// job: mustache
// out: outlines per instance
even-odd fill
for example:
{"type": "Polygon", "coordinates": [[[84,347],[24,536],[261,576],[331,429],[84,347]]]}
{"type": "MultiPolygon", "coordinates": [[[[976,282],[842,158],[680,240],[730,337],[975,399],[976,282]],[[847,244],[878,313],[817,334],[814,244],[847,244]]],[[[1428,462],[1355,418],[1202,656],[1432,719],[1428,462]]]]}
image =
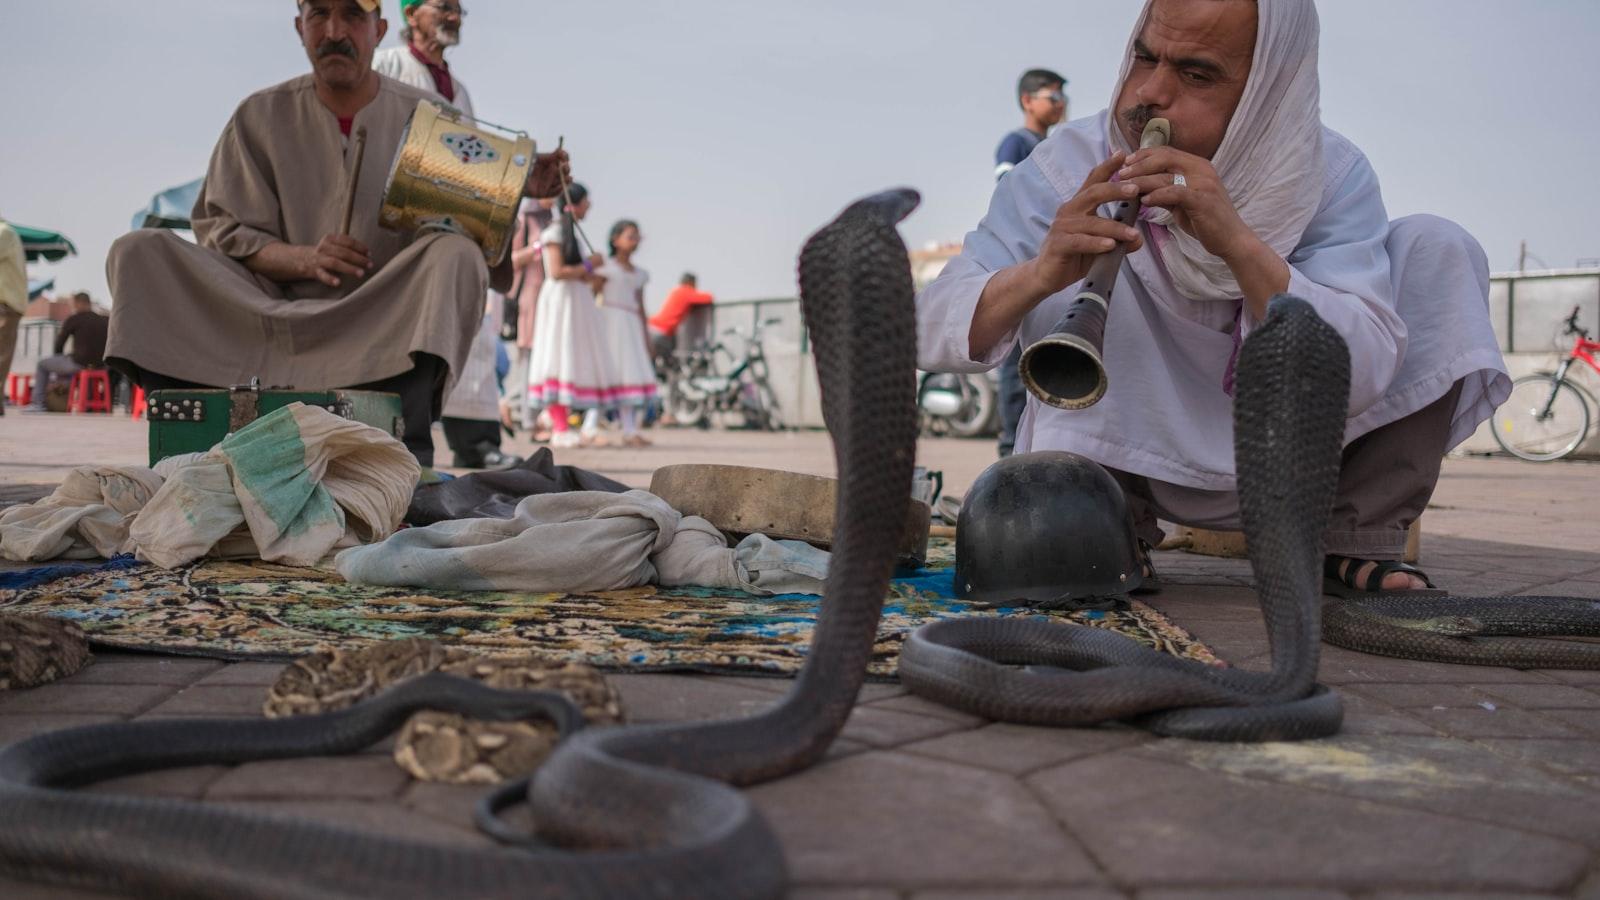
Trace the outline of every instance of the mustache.
{"type": "Polygon", "coordinates": [[[1154,107],[1149,105],[1136,105],[1119,112],[1119,117],[1136,132],[1141,132],[1151,119],[1156,117],[1154,107]]]}
{"type": "Polygon", "coordinates": [[[333,55],[343,55],[354,61],[358,57],[354,44],[347,40],[327,41],[317,49],[317,58],[321,59],[333,55]]]}

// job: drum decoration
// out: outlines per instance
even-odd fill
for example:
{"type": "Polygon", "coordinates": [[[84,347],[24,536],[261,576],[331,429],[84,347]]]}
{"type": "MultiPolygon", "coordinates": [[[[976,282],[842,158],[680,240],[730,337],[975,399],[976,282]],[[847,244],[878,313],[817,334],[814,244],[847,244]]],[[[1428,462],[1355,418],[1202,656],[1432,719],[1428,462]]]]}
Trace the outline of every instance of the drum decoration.
{"type": "Polygon", "coordinates": [[[525,133],[501,129],[424,99],[418,105],[405,127],[386,185],[380,220],[382,227],[401,232],[451,231],[466,236],[480,246],[489,265],[501,263],[509,249],[524,188],[535,160],[535,144],[525,133]]]}

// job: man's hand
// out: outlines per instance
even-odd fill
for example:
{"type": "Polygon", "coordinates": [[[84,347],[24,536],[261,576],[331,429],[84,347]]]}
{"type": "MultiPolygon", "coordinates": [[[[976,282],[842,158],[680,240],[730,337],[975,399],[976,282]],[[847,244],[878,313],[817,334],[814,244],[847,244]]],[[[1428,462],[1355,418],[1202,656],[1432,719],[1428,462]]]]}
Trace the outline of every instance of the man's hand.
{"type": "Polygon", "coordinates": [[[563,180],[570,182],[570,170],[569,157],[565,151],[559,149],[549,154],[537,154],[525,187],[525,195],[537,199],[544,199],[558,196],[561,192],[563,180]]]}
{"type": "Polygon", "coordinates": [[[1088,175],[1077,193],[1059,207],[1054,220],[1031,264],[1037,292],[1041,299],[1062,291],[1086,275],[1095,257],[1111,250],[1121,243],[1129,253],[1141,249],[1142,239],[1137,229],[1098,215],[1095,210],[1103,204],[1132,199],[1140,190],[1135,184],[1110,182],[1111,174],[1123,165],[1123,154],[1117,153],[1097,166],[1088,175]]]}
{"type": "Polygon", "coordinates": [[[1209,160],[1168,147],[1143,149],[1131,155],[1118,176],[1140,188],[1143,204],[1171,211],[1175,225],[1201,242],[1206,251],[1225,261],[1238,283],[1253,319],[1264,319],[1269,298],[1288,289],[1291,274],[1287,263],[1246,225],[1209,160]],[[1175,185],[1176,173],[1184,176],[1185,185],[1175,185]]]}
{"type": "Polygon", "coordinates": [[[1139,250],[1143,243],[1138,229],[1095,214],[1101,204],[1134,199],[1138,193],[1137,185],[1110,182],[1111,174],[1124,164],[1124,154],[1116,153],[1093,169],[1073,197],[1061,205],[1034,258],[1002,269],[985,283],[968,332],[969,351],[974,358],[985,356],[1008,331],[1016,328],[1023,318],[1041,302],[1085,277],[1095,258],[1121,245],[1130,253],[1139,250]]]}
{"type": "Polygon", "coordinates": [[[1176,225],[1199,241],[1209,253],[1229,262],[1260,242],[1243,221],[1210,161],[1171,147],[1141,149],[1130,156],[1118,174],[1123,181],[1138,185],[1144,205],[1170,210],[1176,225]],[[1174,175],[1184,176],[1185,185],[1176,185],[1174,175]]]}
{"type": "Polygon", "coordinates": [[[372,269],[373,265],[368,248],[360,241],[350,236],[331,234],[326,236],[315,246],[300,247],[302,280],[316,280],[333,287],[339,287],[342,282],[341,276],[349,276],[359,279],[372,269]]]}

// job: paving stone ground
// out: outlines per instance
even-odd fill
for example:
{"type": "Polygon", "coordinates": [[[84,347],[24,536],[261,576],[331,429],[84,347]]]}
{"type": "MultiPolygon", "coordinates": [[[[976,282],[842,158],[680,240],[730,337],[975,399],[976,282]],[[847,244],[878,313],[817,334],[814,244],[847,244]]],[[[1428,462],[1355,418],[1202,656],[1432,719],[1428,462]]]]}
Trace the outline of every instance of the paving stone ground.
{"type": "MultiPolygon", "coordinates": [[[[1057,730],[989,723],[912,697],[895,685],[868,685],[831,755],[812,770],[748,791],[786,848],[797,897],[806,900],[1008,900],[1198,900],[1287,898],[1291,900],[1600,897],[1600,672],[1521,671],[1408,662],[1324,647],[1321,677],[1346,699],[1347,726],[1336,738],[1299,744],[1227,745],[1157,739],[1128,728],[1057,730]]],[[[1454,593],[1566,593],[1600,599],[1599,465],[1580,463],[1538,466],[1506,460],[1450,459],[1424,523],[1423,565],[1454,593]]],[[[469,810],[481,789],[414,783],[379,749],[351,757],[179,770],[108,781],[93,790],[184,797],[439,842],[477,844],[469,810]]],[[[0,695],[0,744],[63,726],[151,717],[255,715],[278,666],[102,652],[84,672],[51,686],[0,695]]],[[[1267,647],[1245,562],[1161,552],[1155,561],[1169,587],[1151,602],[1237,665],[1264,667],[1267,647]]],[[[124,420],[8,415],[0,427],[0,502],[81,462],[140,463],[144,428],[124,420]]],[[[657,465],[691,460],[742,463],[828,473],[833,466],[822,434],[752,435],[674,431],[646,451],[586,451],[561,458],[643,486],[657,465]]],[[[614,678],[634,722],[747,716],[778,700],[790,681],[674,675],[627,675],[614,678]]],[[[961,491],[993,457],[989,444],[930,440],[918,461],[945,471],[948,487],[961,491]]],[[[0,898],[100,896],[0,880],[0,898]]]]}

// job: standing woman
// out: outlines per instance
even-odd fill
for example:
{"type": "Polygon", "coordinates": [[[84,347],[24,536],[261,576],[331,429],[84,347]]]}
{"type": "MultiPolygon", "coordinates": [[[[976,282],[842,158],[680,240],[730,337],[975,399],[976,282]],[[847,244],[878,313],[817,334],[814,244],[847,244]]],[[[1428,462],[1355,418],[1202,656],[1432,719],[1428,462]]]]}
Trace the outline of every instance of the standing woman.
{"type": "Polygon", "coordinates": [[[608,240],[611,259],[601,271],[606,280],[602,293],[601,312],[606,325],[613,362],[610,398],[618,413],[625,447],[650,447],[651,442],[638,433],[644,411],[658,394],[644,303],[644,289],[649,277],[645,270],[634,265],[632,259],[642,240],[638,224],[625,218],[612,226],[608,240]]]}
{"type": "Polygon", "coordinates": [[[529,405],[546,409],[552,425],[551,447],[568,448],[604,441],[598,438],[585,441],[569,426],[569,413],[605,407],[611,351],[605,324],[594,299],[605,280],[597,271],[605,262],[597,253],[585,260],[579,249],[575,223],[583,219],[591,206],[585,186],[574,183],[556,208],[556,220],[542,233],[544,274],[537,301],[528,376],[529,405]]]}
{"type": "Polygon", "coordinates": [[[532,352],[537,299],[544,280],[541,233],[552,224],[554,200],[524,198],[518,214],[511,253],[515,282],[507,296],[501,338],[514,344],[511,370],[507,377],[507,396],[514,400],[513,413],[520,419],[522,427],[533,432],[533,441],[540,442],[549,439],[547,427],[543,434],[535,425],[537,411],[531,407],[522,388],[528,384],[528,370],[532,352]]]}

